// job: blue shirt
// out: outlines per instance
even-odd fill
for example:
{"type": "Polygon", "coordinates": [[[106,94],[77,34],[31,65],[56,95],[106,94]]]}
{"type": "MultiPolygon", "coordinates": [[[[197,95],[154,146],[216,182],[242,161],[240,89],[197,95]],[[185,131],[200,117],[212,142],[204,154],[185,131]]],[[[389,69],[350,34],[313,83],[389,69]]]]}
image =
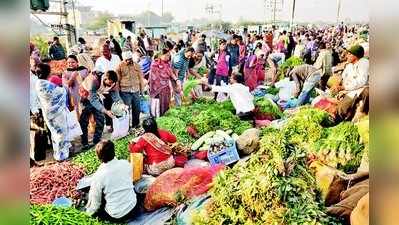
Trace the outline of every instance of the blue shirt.
{"type": "Polygon", "coordinates": [[[235,66],[238,65],[239,61],[239,47],[236,43],[235,45],[231,44],[229,45],[228,45],[227,49],[230,54],[230,60],[231,66],[235,66]]]}
{"type": "Polygon", "coordinates": [[[181,49],[175,56],[173,60],[173,68],[177,70],[178,70],[178,78],[182,83],[184,80],[185,76],[188,69],[189,61],[189,59],[185,57],[184,53],[185,49],[181,49]]]}

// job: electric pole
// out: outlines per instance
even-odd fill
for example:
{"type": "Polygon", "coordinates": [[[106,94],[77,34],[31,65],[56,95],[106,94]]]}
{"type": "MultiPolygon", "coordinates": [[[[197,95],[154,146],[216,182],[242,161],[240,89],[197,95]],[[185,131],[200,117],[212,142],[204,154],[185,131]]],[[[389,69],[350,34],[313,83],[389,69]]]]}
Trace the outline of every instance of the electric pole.
{"type": "Polygon", "coordinates": [[[163,18],[164,15],[164,0],[161,0],[161,14],[163,18]]]}
{"type": "Polygon", "coordinates": [[[295,8],[296,0],[293,0],[292,11],[291,17],[290,24],[291,31],[293,31],[293,27],[295,14],[295,8]]]}
{"type": "Polygon", "coordinates": [[[281,12],[283,8],[284,0],[265,0],[265,4],[266,6],[267,12],[269,12],[271,16],[271,18],[273,25],[275,25],[277,16],[278,16],[277,13],[281,12]]]}
{"type": "Polygon", "coordinates": [[[339,22],[340,16],[341,4],[341,0],[337,0],[337,19],[336,20],[338,24],[339,22]]]}

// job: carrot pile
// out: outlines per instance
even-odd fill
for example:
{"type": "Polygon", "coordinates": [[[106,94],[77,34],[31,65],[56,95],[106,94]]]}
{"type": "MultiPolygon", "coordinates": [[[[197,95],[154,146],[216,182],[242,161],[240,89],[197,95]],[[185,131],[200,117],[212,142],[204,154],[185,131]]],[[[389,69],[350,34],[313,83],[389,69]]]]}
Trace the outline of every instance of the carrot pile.
{"type": "Polygon", "coordinates": [[[49,64],[51,68],[51,74],[57,74],[61,75],[67,68],[67,64],[66,60],[53,60],[49,62],[49,64]]]}
{"type": "Polygon", "coordinates": [[[44,204],[51,203],[55,199],[63,196],[74,199],[78,199],[80,195],[76,190],[76,186],[78,182],[84,175],[84,169],[78,166],[73,165],[68,162],[58,163],[42,167],[35,167],[30,170],[30,204],[44,204]]]}

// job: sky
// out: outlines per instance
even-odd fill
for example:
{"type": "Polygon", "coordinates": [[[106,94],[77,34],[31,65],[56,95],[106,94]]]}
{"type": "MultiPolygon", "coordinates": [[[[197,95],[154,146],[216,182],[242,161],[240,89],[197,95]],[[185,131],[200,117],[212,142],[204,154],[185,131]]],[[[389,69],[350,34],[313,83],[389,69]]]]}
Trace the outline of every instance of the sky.
{"type": "MultiPolygon", "coordinates": [[[[161,15],[162,7],[162,1],[164,2],[164,12],[171,12],[175,18],[175,22],[182,22],[196,18],[210,18],[211,16],[207,14],[205,8],[208,3],[216,5],[220,8],[222,19],[227,21],[236,22],[241,18],[245,20],[260,21],[264,21],[271,18],[270,13],[267,13],[265,6],[265,0],[81,0],[77,0],[79,4],[93,6],[94,10],[108,11],[116,15],[123,14],[138,14],[143,11],[150,10],[161,15]]],[[[295,20],[302,22],[313,22],[318,21],[335,22],[337,15],[337,0],[296,0],[295,20]]],[[[349,18],[353,21],[369,21],[369,0],[341,0],[341,21],[349,18]]],[[[279,0],[283,2],[283,9],[280,14],[280,18],[284,20],[289,20],[292,6],[292,0],[279,0]]],[[[218,18],[217,14],[212,18],[218,18]]]]}

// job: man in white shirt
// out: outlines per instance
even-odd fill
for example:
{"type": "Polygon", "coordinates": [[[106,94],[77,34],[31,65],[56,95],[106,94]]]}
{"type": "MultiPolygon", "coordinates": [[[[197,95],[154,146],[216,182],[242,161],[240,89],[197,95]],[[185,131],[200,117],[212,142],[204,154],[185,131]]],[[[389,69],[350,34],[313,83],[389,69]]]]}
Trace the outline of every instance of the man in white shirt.
{"type": "MultiPolygon", "coordinates": [[[[236,113],[240,118],[244,120],[249,119],[247,120],[252,120],[252,112],[255,107],[253,102],[254,96],[250,92],[248,87],[244,85],[244,77],[241,75],[233,75],[230,80],[231,84],[229,85],[221,86],[211,85],[211,92],[220,92],[227,93],[229,96],[236,111],[236,113]]],[[[203,84],[208,85],[207,80],[203,79],[203,84]]]]}
{"type": "MultiPolygon", "coordinates": [[[[120,57],[114,54],[111,54],[110,46],[108,44],[104,44],[102,47],[102,56],[98,58],[95,64],[95,68],[97,68],[97,72],[101,72],[104,74],[108,72],[109,70],[116,71],[116,70],[118,66],[121,62],[120,57]]],[[[113,102],[111,97],[108,93],[104,95],[105,99],[102,101],[104,101],[104,105],[105,109],[110,110],[112,106],[113,102]]],[[[106,115],[106,127],[109,132],[112,132],[112,118],[106,115]]]]}
{"type": "Polygon", "coordinates": [[[364,55],[364,51],[363,47],[359,45],[355,45],[347,50],[347,63],[345,68],[342,74],[342,86],[337,87],[335,91],[339,90],[338,97],[339,102],[338,105],[338,111],[339,119],[344,120],[348,120],[352,118],[356,109],[358,103],[363,100],[368,99],[368,90],[365,90],[365,88],[368,84],[369,74],[369,61],[363,57],[364,55]]]}
{"type": "Polygon", "coordinates": [[[89,194],[89,198],[86,208],[86,213],[93,216],[116,223],[124,222],[135,217],[139,212],[137,205],[137,201],[132,178],[132,168],[129,162],[125,160],[119,160],[115,158],[115,153],[114,144],[110,141],[102,141],[96,145],[96,153],[99,159],[102,163],[98,169],[92,177],[89,194]]]}
{"type": "Polygon", "coordinates": [[[114,70],[115,71],[117,67],[120,63],[121,62],[120,58],[116,55],[115,54],[111,54],[110,46],[106,44],[102,46],[102,56],[98,58],[95,64],[95,68],[97,68],[100,70],[97,72],[101,72],[105,74],[106,72],[110,70],[114,70]]]}

